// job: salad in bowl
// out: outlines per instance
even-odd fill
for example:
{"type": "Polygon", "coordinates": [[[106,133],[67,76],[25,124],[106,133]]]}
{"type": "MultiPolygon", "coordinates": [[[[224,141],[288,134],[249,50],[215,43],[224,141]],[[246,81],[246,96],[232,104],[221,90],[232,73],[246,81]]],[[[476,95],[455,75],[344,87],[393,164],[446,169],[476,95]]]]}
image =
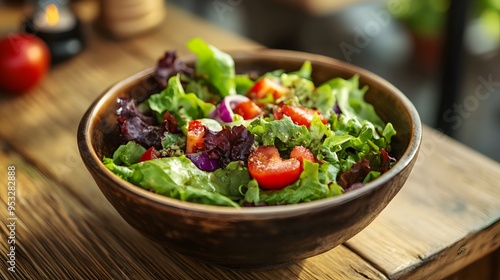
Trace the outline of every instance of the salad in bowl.
{"type": "Polygon", "coordinates": [[[392,124],[384,121],[364,98],[367,87],[360,87],[357,74],[348,79],[334,77],[317,85],[312,79],[313,68],[309,61],[304,61],[300,68],[290,72],[279,69],[262,74],[252,73],[237,73],[232,56],[198,39],[192,39],[187,46],[197,57],[193,65],[186,64],[177,57],[175,51],[169,51],[159,60],[152,77],[162,87],[157,92],[147,96],[118,98],[116,113],[122,143],[111,156],[101,159],[107,168],[126,181],[153,192],[184,201],[221,206],[240,207],[267,206],[302,203],[340,195],[361,188],[367,183],[378,178],[395,164],[396,159],[391,153],[391,138],[397,133],[392,124]]]}
{"type": "Polygon", "coordinates": [[[174,52],[168,52],[158,63],[121,80],[107,88],[90,106],[82,117],[77,134],[78,147],[83,161],[102,193],[124,220],[141,233],[165,248],[189,257],[228,268],[245,269],[262,269],[283,265],[323,253],[341,244],[362,230],[375,219],[403,187],[416,161],[422,135],[422,128],[417,111],[405,95],[386,80],[365,70],[328,57],[299,52],[264,48],[223,52],[196,38],[187,44],[194,54],[178,58],[174,52]]]}

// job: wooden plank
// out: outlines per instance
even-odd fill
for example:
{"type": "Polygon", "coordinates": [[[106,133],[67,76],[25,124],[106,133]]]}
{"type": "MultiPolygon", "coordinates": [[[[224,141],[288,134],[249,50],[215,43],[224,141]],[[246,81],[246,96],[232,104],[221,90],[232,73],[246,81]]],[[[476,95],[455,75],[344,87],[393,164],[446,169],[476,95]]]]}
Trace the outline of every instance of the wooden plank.
{"type": "MultiPolygon", "coordinates": [[[[321,255],[284,267],[263,271],[231,271],[197,262],[159,247],[131,227],[114,211],[104,212],[96,209],[95,204],[103,202],[98,199],[84,204],[57,182],[46,176],[0,141],[0,171],[7,175],[7,166],[15,166],[16,195],[14,216],[9,216],[7,205],[7,192],[1,192],[0,212],[3,216],[16,218],[14,233],[16,243],[8,246],[6,241],[11,234],[7,224],[1,223],[0,230],[2,240],[0,247],[2,252],[9,252],[10,246],[15,246],[15,274],[5,269],[0,270],[0,278],[5,279],[11,278],[24,279],[42,278],[47,279],[153,279],[157,278],[170,279],[272,279],[282,278],[293,279],[384,279],[384,276],[352,252],[341,246],[321,255]]],[[[0,184],[4,190],[8,187],[5,176],[1,175],[2,180],[0,184]]],[[[5,264],[9,258],[6,253],[1,253],[0,260],[5,264]]]]}
{"type": "Polygon", "coordinates": [[[8,34],[9,33],[18,31],[21,23],[25,15],[29,12],[28,5],[24,6],[24,8],[20,5],[14,5],[10,4],[8,5],[0,1],[0,16],[2,24],[0,26],[0,35],[8,34]]]}
{"type": "Polygon", "coordinates": [[[498,248],[500,244],[500,187],[500,167],[497,163],[430,129],[425,129],[421,153],[415,168],[403,189],[374,222],[363,231],[347,242],[347,246],[371,262],[378,268],[391,278],[407,277],[418,279],[425,279],[430,276],[438,278],[446,277],[498,248]]]}
{"type": "Polygon", "coordinates": [[[446,278],[445,280],[463,280],[471,279],[478,280],[500,280],[500,248],[498,250],[484,257],[477,261],[462,269],[458,272],[446,278]]]}

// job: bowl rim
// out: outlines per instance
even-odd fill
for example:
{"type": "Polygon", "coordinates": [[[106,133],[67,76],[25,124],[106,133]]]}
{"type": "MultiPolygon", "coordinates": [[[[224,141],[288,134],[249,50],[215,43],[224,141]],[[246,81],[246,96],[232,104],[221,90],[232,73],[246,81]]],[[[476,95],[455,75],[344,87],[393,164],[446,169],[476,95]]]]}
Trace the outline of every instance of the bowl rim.
{"type": "MultiPolygon", "coordinates": [[[[104,166],[92,146],[92,123],[98,112],[109,100],[116,90],[133,83],[148,76],[154,71],[155,67],[150,66],[115,83],[96,98],[89,107],[81,119],[77,132],[78,146],[82,159],[87,167],[95,172],[100,173],[119,187],[138,198],[152,202],[160,205],[188,212],[197,212],[201,214],[238,215],[252,214],[253,219],[257,216],[265,217],[271,214],[283,216],[295,215],[299,213],[312,211],[346,203],[374,190],[389,181],[397,174],[405,169],[417,156],[422,137],[422,126],[418,112],[409,99],[396,87],[381,77],[367,70],[327,56],[296,51],[262,48],[264,49],[229,51],[225,51],[232,56],[236,64],[238,59],[261,58],[275,58],[299,60],[303,61],[308,60],[313,64],[323,64],[333,66],[340,70],[359,74],[360,80],[369,81],[379,85],[380,89],[389,91],[399,99],[409,114],[412,122],[410,142],[395,165],[375,180],[366,184],[361,188],[341,195],[302,203],[285,205],[254,207],[242,207],[238,208],[200,204],[192,202],[182,201],[149,191],[120,178],[104,166]]],[[[178,58],[184,61],[194,60],[195,55],[189,55],[178,58]]]]}

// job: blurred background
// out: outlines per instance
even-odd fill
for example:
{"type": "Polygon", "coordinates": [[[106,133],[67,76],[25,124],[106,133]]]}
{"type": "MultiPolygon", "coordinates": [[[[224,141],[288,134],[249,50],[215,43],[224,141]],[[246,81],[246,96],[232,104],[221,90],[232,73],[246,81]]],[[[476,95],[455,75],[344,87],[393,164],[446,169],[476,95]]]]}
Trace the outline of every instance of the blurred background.
{"type": "Polygon", "coordinates": [[[495,160],[500,162],[500,0],[454,0],[453,4],[448,0],[354,0],[349,1],[327,0],[166,0],[224,28],[252,39],[270,48],[290,49],[326,55],[367,69],[383,77],[399,88],[416,106],[424,123],[438,129],[495,160]]]}

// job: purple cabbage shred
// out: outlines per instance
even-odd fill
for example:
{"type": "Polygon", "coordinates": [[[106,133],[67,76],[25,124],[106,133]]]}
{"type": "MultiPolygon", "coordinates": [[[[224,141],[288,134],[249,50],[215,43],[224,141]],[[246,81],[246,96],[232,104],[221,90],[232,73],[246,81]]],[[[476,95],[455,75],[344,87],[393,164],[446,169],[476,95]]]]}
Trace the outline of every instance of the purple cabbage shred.
{"type": "Polygon", "coordinates": [[[116,112],[117,116],[124,119],[129,119],[133,117],[139,117],[145,124],[150,125],[154,124],[155,120],[155,118],[151,115],[147,115],[142,112],[140,112],[136,105],[136,101],[135,99],[123,98],[118,98],[117,102],[118,104],[118,108],[116,112]]]}
{"type": "Polygon", "coordinates": [[[336,101],[333,108],[334,111],[338,118],[341,114],[342,113],[337,101],[336,101]]]}
{"type": "Polygon", "coordinates": [[[224,167],[232,161],[245,161],[252,151],[254,140],[254,135],[249,132],[245,126],[241,125],[239,126],[235,126],[231,128],[226,127],[219,132],[215,132],[208,130],[205,136],[204,144],[206,147],[206,151],[209,158],[218,160],[221,167],[224,167]]]}
{"type": "Polygon", "coordinates": [[[146,148],[153,147],[157,149],[162,149],[161,140],[167,132],[175,133],[179,132],[176,119],[172,116],[166,114],[162,123],[157,125],[156,119],[151,115],[141,112],[137,107],[134,99],[119,98],[117,102],[118,104],[118,108],[116,112],[119,129],[121,134],[125,141],[134,141],[146,148]]]}
{"type": "Polygon", "coordinates": [[[179,73],[183,73],[190,76],[194,75],[194,69],[178,59],[175,51],[167,51],[163,57],[158,61],[154,76],[156,80],[162,87],[166,87],[168,82],[169,78],[178,74],[179,73]]]}
{"type": "Polygon", "coordinates": [[[206,153],[207,152],[200,152],[198,153],[186,154],[186,157],[190,159],[195,165],[199,169],[204,171],[211,172],[215,171],[218,167],[218,161],[214,159],[210,159],[206,153]]]}

